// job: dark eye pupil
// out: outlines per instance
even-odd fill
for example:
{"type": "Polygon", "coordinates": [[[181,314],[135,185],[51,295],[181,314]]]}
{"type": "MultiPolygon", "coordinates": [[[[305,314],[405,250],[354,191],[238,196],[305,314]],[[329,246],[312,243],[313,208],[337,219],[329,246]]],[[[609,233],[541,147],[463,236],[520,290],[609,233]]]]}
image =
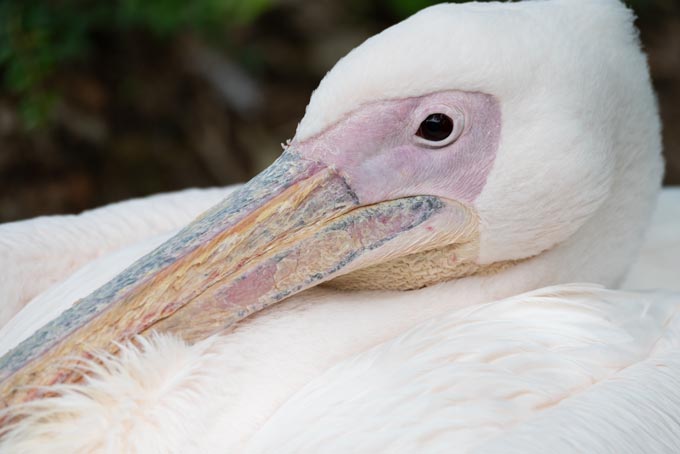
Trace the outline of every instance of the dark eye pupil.
{"type": "Polygon", "coordinates": [[[440,113],[436,113],[430,115],[421,123],[416,135],[421,137],[429,141],[441,141],[447,138],[453,130],[453,120],[445,114],[440,113]]]}

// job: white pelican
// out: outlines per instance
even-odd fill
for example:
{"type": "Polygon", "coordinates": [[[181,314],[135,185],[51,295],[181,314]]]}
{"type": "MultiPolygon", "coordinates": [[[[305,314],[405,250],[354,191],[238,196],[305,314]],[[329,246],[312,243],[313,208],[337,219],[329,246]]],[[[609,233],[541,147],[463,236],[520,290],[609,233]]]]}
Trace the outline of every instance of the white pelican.
{"type": "Polygon", "coordinates": [[[661,170],[659,121],[644,55],[640,50],[631,12],[616,0],[554,0],[514,3],[439,5],[425,10],[371,38],[340,61],[315,90],[293,140],[278,162],[177,233],[174,229],[221,196],[220,192],[182,194],[120,204],[75,217],[39,219],[2,226],[4,320],[25,305],[0,331],[0,391],[6,408],[2,452],[496,452],[680,452],[680,295],[670,292],[624,292],[575,281],[618,286],[637,253],[658,192],[661,170]]]}

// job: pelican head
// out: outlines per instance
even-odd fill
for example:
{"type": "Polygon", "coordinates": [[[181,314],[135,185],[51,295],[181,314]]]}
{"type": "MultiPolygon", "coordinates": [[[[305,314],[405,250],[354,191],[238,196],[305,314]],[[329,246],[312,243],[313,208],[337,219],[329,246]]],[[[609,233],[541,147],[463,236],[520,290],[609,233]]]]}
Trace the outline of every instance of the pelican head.
{"type": "Polygon", "coordinates": [[[622,276],[639,243],[661,176],[659,122],[645,59],[640,50],[631,12],[617,0],[553,0],[515,3],[442,4],[427,9],[369,39],[337,63],[315,91],[293,139],[275,163],[163,245],[24,341],[0,360],[3,393],[6,403],[33,398],[40,392],[16,386],[61,382],[73,376],[56,358],[105,348],[114,351],[113,343],[150,330],[176,333],[191,341],[212,334],[257,311],[305,289],[323,283],[346,289],[414,289],[442,282],[453,283],[481,277],[497,294],[579,279],[614,285],[622,276]],[[506,284],[493,287],[494,278],[506,284]]]}

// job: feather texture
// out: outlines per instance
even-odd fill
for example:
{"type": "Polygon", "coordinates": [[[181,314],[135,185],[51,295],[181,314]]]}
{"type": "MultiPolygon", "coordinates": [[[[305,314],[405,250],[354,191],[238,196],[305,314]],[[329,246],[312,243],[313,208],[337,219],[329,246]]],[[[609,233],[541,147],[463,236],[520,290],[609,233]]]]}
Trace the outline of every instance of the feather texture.
{"type": "Polygon", "coordinates": [[[163,233],[183,226],[201,212],[224,198],[232,188],[204,190],[189,190],[118,203],[85,212],[79,215],[50,216],[0,225],[0,269],[4,270],[0,277],[0,286],[3,290],[0,308],[0,327],[4,324],[30,300],[53,284],[68,276],[83,265],[102,255],[142,240],[151,235],[163,233]]]}

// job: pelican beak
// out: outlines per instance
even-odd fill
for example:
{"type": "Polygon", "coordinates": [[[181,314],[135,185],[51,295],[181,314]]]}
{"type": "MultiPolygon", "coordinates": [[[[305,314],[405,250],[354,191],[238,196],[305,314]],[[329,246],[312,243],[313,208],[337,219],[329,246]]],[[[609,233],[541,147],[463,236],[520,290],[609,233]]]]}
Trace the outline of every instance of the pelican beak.
{"type": "Polygon", "coordinates": [[[115,352],[117,343],[152,330],[177,334],[191,342],[224,329],[244,317],[305,289],[365,265],[369,256],[387,242],[394,241],[426,222],[445,207],[443,201],[433,196],[416,196],[363,206],[345,179],[335,170],[321,163],[304,159],[290,149],[271,166],[151,253],[143,257],[111,281],[43,327],[0,359],[0,395],[6,405],[39,397],[43,391],[35,387],[78,380],[79,376],[64,364],[62,357],[90,357],[97,351],[115,352]]]}

